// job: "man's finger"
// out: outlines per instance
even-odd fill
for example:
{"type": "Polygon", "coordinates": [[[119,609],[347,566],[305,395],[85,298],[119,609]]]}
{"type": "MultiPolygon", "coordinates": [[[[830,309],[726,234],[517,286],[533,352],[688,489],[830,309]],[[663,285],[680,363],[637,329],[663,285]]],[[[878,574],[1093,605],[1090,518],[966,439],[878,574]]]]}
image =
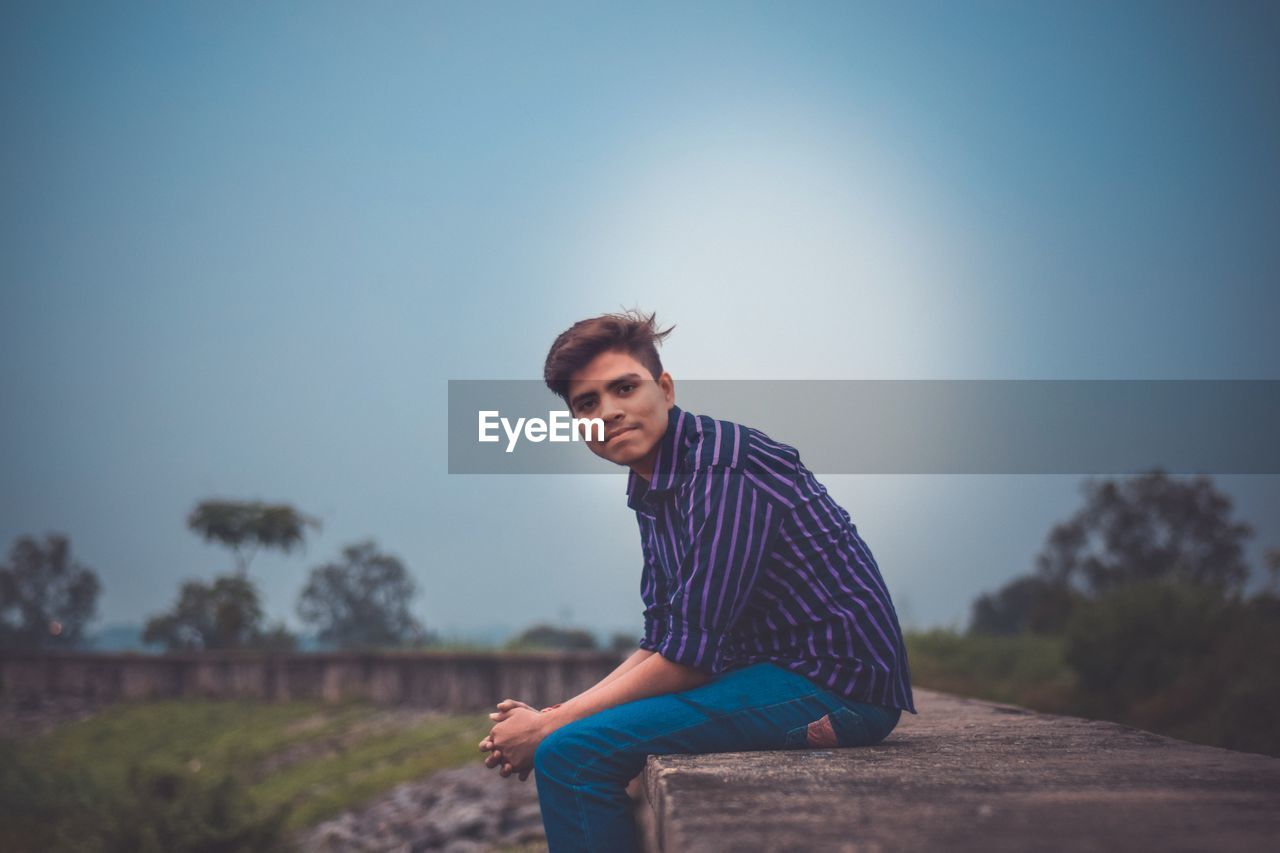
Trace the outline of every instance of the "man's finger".
{"type": "Polygon", "coordinates": [[[531,771],[527,769],[522,771],[519,776],[519,780],[522,782],[526,781],[531,771]]]}

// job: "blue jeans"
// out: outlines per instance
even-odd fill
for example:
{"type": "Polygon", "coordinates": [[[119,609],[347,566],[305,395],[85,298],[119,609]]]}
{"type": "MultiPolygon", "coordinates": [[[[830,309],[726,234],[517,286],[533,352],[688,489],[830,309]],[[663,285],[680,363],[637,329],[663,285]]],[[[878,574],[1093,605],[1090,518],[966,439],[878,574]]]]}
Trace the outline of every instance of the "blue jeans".
{"type": "Polygon", "coordinates": [[[622,704],[564,726],[545,738],[535,753],[534,769],[542,817],[550,853],[577,851],[636,851],[641,848],[625,786],[643,769],[648,754],[732,752],[873,745],[887,736],[899,722],[900,710],[852,701],[823,689],[805,677],[769,662],[724,672],[698,688],[622,704]]]}

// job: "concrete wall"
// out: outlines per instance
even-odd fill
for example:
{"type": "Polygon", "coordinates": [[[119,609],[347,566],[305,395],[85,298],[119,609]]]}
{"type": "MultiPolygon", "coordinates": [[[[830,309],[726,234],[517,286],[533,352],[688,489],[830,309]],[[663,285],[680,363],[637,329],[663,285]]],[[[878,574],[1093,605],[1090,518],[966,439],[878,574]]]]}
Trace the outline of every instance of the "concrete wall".
{"type": "Polygon", "coordinates": [[[388,705],[405,705],[454,711],[486,710],[502,698],[512,697],[543,708],[586,689],[616,667],[622,657],[611,653],[550,653],[528,654],[484,653],[310,653],[250,654],[226,652],[162,655],[0,652],[0,699],[15,700],[72,696],[96,702],[180,697],[341,700],[357,698],[388,705]]]}

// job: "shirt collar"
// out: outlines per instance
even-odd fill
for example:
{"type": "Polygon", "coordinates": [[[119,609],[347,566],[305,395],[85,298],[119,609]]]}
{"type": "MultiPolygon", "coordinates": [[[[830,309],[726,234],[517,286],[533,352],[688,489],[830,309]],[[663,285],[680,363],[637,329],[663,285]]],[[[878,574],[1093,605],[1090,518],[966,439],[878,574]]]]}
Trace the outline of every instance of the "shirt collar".
{"type": "Polygon", "coordinates": [[[694,416],[673,405],[669,411],[667,428],[659,442],[651,481],[633,472],[629,474],[627,487],[628,507],[636,510],[647,495],[667,491],[673,488],[681,471],[681,449],[683,442],[691,431],[694,416]]]}

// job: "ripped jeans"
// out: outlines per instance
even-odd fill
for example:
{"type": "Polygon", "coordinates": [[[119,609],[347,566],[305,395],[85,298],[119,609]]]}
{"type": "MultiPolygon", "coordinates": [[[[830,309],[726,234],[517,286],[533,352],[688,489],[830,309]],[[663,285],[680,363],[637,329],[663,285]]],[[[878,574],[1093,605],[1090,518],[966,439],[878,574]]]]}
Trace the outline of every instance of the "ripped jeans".
{"type": "Polygon", "coordinates": [[[689,754],[873,745],[887,736],[898,723],[901,710],[857,702],[824,690],[804,676],[771,663],[759,663],[723,673],[698,688],[625,703],[564,726],[545,738],[536,751],[534,769],[543,822],[550,853],[581,851],[636,851],[641,848],[625,786],[643,769],[648,754],[689,754]]]}

